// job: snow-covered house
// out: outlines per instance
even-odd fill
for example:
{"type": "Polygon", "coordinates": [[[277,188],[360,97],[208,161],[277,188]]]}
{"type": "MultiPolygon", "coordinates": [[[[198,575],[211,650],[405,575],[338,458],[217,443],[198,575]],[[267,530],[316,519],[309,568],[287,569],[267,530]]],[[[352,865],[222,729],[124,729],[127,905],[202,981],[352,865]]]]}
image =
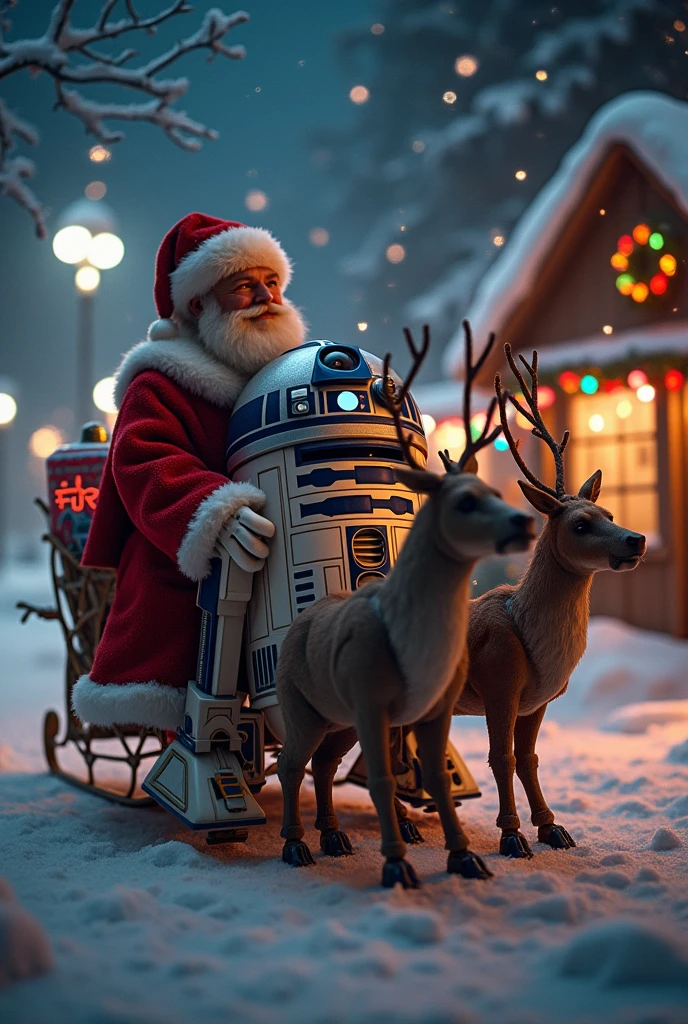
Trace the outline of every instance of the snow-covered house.
{"type": "MultiPolygon", "coordinates": [[[[499,258],[482,281],[468,314],[477,339],[495,330],[499,341],[478,382],[488,388],[497,369],[510,379],[501,347],[506,342],[529,358],[534,347],[539,353],[541,383],[549,385],[547,419],[559,437],[567,426],[573,432],[567,452],[567,487],[573,491],[597,468],[603,469],[602,501],[617,521],[648,536],[648,551],[644,562],[634,573],[599,573],[593,588],[593,612],[612,615],[647,628],[688,636],[688,272],[688,104],[651,91],[625,94],[600,109],[554,175],[525,212],[499,258]]],[[[460,327],[446,350],[446,369],[453,378],[461,375],[464,341],[460,327]]],[[[546,479],[553,461],[545,446],[530,439],[529,458],[540,458],[540,471],[546,479]]]]}

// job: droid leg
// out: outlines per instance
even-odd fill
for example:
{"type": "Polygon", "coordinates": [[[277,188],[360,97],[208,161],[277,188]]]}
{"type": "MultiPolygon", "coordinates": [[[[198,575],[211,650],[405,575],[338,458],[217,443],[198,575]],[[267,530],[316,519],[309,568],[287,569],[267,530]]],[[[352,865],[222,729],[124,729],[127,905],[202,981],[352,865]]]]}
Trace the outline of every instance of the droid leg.
{"type": "Polygon", "coordinates": [[[312,760],[312,768],[317,807],[316,829],[321,832],[320,845],[321,849],[327,856],[336,856],[349,855],[353,853],[351,843],[346,833],[340,830],[338,820],[333,806],[332,791],[334,777],[344,755],[353,747],[357,740],[356,731],[352,728],[328,733],[314,754],[312,760]]]}
{"type": "Polygon", "coordinates": [[[177,737],[162,753],[144,781],[142,789],[193,830],[235,830],[239,827],[266,823],[265,815],[253,796],[251,788],[258,789],[263,781],[263,715],[242,708],[243,696],[236,693],[245,609],[251,596],[252,578],[225,554],[213,560],[211,575],[199,585],[198,603],[203,612],[197,679],[189,683],[183,720],[177,731],[177,737]]]}
{"type": "Polygon", "coordinates": [[[422,768],[424,785],[436,804],[444,832],[446,847],[449,851],[447,872],[460,874],[466,878],[485,879],[491,877],[492,873],[477,854],[472,853],[469,848],[469,840],[459,821],[451,794],[451,780],[447,769],[446,748],[451,720],[451,704],[447,710],[432,720],[416,723],[415,731],[422,768]]]}

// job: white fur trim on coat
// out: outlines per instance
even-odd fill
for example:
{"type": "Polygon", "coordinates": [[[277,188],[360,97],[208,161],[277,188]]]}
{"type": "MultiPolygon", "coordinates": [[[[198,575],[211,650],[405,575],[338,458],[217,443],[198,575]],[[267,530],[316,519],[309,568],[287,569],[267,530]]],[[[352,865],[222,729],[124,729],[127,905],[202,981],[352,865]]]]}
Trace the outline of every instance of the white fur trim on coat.
{"type": "Polygon", "coordinates": [[[170,378],[196,396],[204,398],[220,408],[231,409],[248,379],[219,360],[199,342],[183,336],[165,340],[147,340],[136,345],[125,354],[116,372],[115,403],[120,407],[128,386],[137,375],[147,370],[157,370],[170,378]]]}
{"type": "Polygon", "coordinates": [[[182,573],[194,581],[198,581],[206,577],[210,571],[210,564],[220,532],[229,519],[242,507],[248,507],[258,512],[263,508],[266,499],[264,493],[248,482],[230,482],[220,486],[203,500],[192,517],[186,533],[177,553],[177,561],[182,573]]]}
{"type": "Polygon", "coordinates": [[[186,688],[179,688],[163,685],[155,681],[123,683],[97,683],[85,675],[79,678],[72,691],[72,708],[80,721],[102,726],[123,725],[131,724],[173,730],[182,724],[186,698],[186,688]]]}
{"type": "Polygon", "coordinates": [[[170,276],[171,290],[174,306],[181,316],[188,315],[188,303],[192,298],[204,296],[222,279],[240,271],[258,267],[268,267],[278,274],[282,291],[286,290],[291,278],[291,262],[283,248],[270,232],[262,228],[244,227],[228,229],[207,239],[198,248],[186,255],[170,276]]]}

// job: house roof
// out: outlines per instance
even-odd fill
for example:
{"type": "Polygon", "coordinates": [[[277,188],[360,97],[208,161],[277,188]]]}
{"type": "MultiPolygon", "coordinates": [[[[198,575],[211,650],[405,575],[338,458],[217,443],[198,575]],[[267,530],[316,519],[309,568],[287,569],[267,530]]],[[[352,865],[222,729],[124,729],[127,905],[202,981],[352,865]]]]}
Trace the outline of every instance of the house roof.
{"type": "MultiPolygon", "coordinates": [[[[677,207],[688,216],[688,104],[654,92],[638,91],[625,94],[602,107],[590,121],[580,139],[566,154],[559,168],[523,214],[504,250],[482,280],[467,315],[476,337],[486,336],[490,330],[498,332],[517,306],[528,296],[543,262],[554,246],[557,238],[582,201],[605,156],[614,146],[623,145],[637,156],[671,195],[677,207]]],[[[463,360],[463,332],[459,327],[445,350],[444,369],[452,376],[459,376],[463,360]]]]}
{"type": "Polygon", "coordinates": [[[602,333],[585,338],[571,341],[544,349],[538,353],[538,367],[543,371],[554,373],[560,370],[589,366],[604,367],[636,358],[642,362],[656,355],[672,354],[684,357],[688,354],[688,321],[673,323],[658,323],[624,331],[610,338],[602,333]]]}

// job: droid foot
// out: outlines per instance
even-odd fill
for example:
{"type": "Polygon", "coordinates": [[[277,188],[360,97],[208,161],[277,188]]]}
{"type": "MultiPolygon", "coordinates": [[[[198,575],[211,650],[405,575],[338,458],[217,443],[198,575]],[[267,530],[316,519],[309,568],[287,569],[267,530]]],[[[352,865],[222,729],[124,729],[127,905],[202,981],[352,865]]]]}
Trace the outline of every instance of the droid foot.
{"type": "Polygon", "coordinates": [[[388,858],[383,867],[382,882],[383,887],[390,888],[394,888],[395,884],[400,884],[404,889],[413,888],[420,888],[420,882],[412,865],[404,859],[388,858]]]}
{"type": "Polygon", "coordinates": [[[502,835],[499,850],[500,854],[507,857],[511,857],[515,859],[524,858],[530,859],[534,856],[526,837],[519,832],[510,832],[502,835]]]}
{"type": "Polygon", "coordinates": [[[284,845],[282,853],[282,860],[286,863],[296,867],[307,866],[313,865],[315,862],[309,848],[306,843],[301,840],[288,840],[284,845]]]}
{"type": "Polygon", "coordinates": [[[559,825],[553,823],[549,825],[539,827],[538,832],[538,841],[546,844],[555,849],[567,849],[576,847],[576,843],[566,829],[559,825]]]}
{"type": "Polygon", "coordinates": [[[458,874],[467,879],[479,879],[483,880],[493,877],[493,873],[488,869],[481,857],[469,850],[465,850],[457,852],[450,852],[447,863],[447,872],[453,874],[458,874]]]}
{"type": "Polygon", "coordinates": [[[320,840],[320,847],[323,853],[328,856],[335,857],[345,856],[353,854],[353,850],[350,840],[346,833],[340,830],[331,830],[322,832],[320,840]]]}
{"type": "Polygon", "coordinates": [[[398,822],[402,838],[407,845],[417,845],[425,842],[424,838],[413,820],[408,818],[398,820],[398,822]]]}

